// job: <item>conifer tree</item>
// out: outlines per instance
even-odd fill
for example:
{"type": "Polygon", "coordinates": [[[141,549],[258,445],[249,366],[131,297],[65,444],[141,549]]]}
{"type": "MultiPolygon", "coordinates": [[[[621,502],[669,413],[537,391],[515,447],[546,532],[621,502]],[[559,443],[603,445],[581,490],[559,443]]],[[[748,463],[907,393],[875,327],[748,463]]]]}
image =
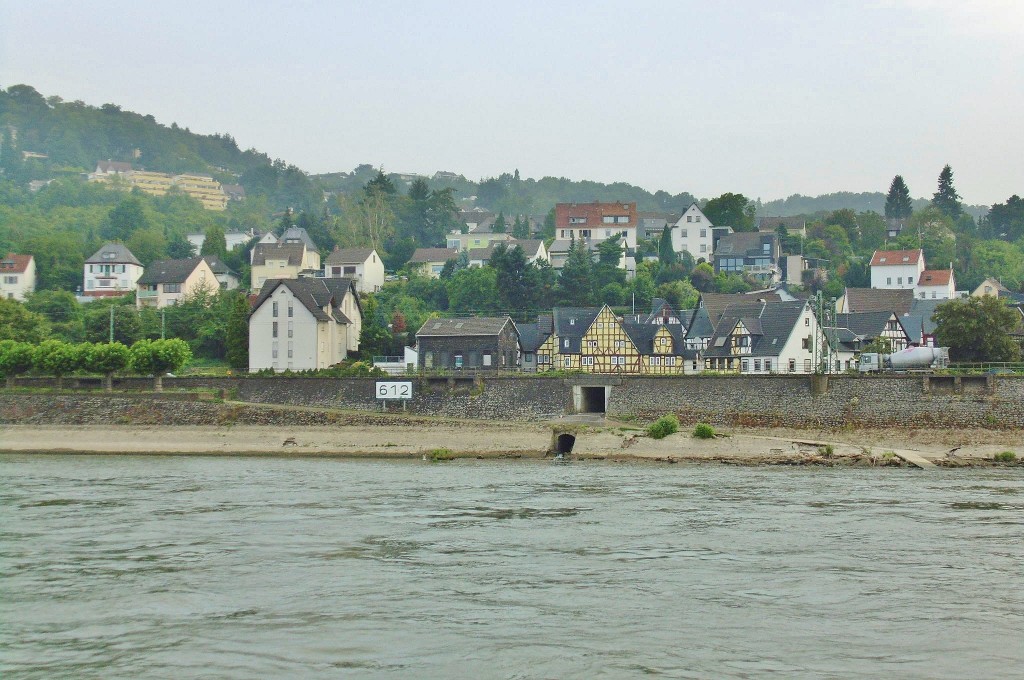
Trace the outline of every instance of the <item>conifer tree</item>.
{"type": "Polygon", "coordinates": [[[887,195],[884,212],[886,217],[892,219],[905,219],[910,217],[913,211],[909,190],[902,176],[897,174],[893,179],[887,195]]]}
{"type": "Polygon", "coordinates": [[[946,164],[942,170],[938,179],[938,189],[933,195],[932,204],[944,214],[955,220],[959,217],[962,212],[962,205],[960,201],[960,195],[957,193],[953,184],[953,173],[950,165],[946,164]]]}
{"type": "Polygon", "coordinates": [[[493,233],[505,233],[507,229],[507,224],[503,212],[499,212],[499,214],[492,227],[493,233]]]}
{"type": "Polygon", "coordinates": [[[662,266],[669,266],[677,261],[677,257],[672,245],[671,232],[671,228],[666,225],[660,238],[659,245],[659,261],[662,266]]]}
{"type": "Polygon", "coordinates": [[[232,301],[226,331],[225,343],[226,347],[226,359],[233,369],[240,371],[248,371],[249,363],[248,351],[249,337],[248,319],[250,308],[247,297],[240,293],[235,295],[232,301]]]}

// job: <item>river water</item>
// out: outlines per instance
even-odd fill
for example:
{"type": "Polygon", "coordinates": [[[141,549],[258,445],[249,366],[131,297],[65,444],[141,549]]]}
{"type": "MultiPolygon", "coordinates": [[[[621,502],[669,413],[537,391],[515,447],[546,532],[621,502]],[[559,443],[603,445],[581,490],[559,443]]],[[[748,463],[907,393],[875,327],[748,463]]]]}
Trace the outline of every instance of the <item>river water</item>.
{"type": "Polygon", "coordinates": [[[637,464],[465,461],[447,463],[257,458],[34,456],[0,455],[0,678],[336,678],[576,678],[654,676],[696,678],[998,678],[1024,675],[1024,477],[1019,470],[950,470],[771,468],[637,464]]]}

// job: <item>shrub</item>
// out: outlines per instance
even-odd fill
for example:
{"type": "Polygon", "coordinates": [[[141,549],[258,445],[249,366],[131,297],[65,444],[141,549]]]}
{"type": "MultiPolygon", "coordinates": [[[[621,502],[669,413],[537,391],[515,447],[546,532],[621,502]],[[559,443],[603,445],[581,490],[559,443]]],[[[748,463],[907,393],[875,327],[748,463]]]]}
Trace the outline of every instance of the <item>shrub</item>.
{"type": "Polygon", "coordinates": [[[18,342],[11,340],[0,340],[0,374],[6,379],[7,387],[13,387],[15,377],[32,369],[33,365],[34,345],[18,342]]]}
{"type": "Polygon", "coordinates": [[[1003,452],[996,453],[992,459],[996,462],[1007,463],[1011,463],[1015,461],[1017,457],[1013,451],[1001,451],[1003,452]]]}
{"type": "Polygon", "coordinates": [[[648,436],[655,439],[661,439],[669,435],[677,432],[679,428],[679,422],[677,418],[674,414],[670,414],[661,417],[649,426],[646,431],[648,436]]]}
{"type": "Polygon", "coordinates": [[[695,427],[693,433],[693,437],[704,439],[711,439],[715,437],[715,431],[713,427],[706,423],[698,423],[695,427]]]}
{"type": "Polygon", "coordinates": [[[454,459],[454,453],[452,450],[445,448],[440,448],[431,450],[431,461],[449,461],[454,459]]]}

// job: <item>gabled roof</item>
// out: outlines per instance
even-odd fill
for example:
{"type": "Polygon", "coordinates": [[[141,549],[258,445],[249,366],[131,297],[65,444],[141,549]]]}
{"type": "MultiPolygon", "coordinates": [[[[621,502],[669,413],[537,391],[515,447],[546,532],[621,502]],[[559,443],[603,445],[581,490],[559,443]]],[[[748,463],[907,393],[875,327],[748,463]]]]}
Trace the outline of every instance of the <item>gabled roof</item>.
{"type": "Polygon", "coordinates": [[[509,316],[503,317],[475,317],[453,318],[433,318],[426,321],[416,334],[417,338],[422,337],[451,337],[474,336],[498,336],[507,324],[512,324],[515,330],[515,325],[509,316]]]}
{"type": "Polygon", "coordinates": [[[739,323],[743,323],[751,335],[751,357],[776,356],[782,351],[798,322],[807,304],[804,300],[788,302],[761,303],[761,310],[756,314],[723,317],[709,346],[704,355],[710,357],[723,357],[734,356],[726,341],[739,323]]]}
{"type": "Polygon", "coordinates": [[[105,173],[115,172],[113,173],[129,172],[133,169],[131,163],[107,160],[105,161],[102,160],[98,162],[97,167],[98,172],[105,173]]]}
{"type": "Polygon", "coordinates": [[[634,343],[639,353],[646,355],[654,354],[654,341],[659,331],[663,330],[669,333],[673,342],[672,354],[676,356],[682,356],[686,358],[695,358],[698,352],[694,350],[686,350],[684,346],[684,328],[679,324],[668,324],[664,325],[641,323],[633,321],[627,321],[623,323],[624,330],[634,343]]]}
{"type": "Polygon", "coordinates": [[[859,338],[869,340],[881,336],[886,329],[888,322],[895,316],[893,311],[870,311],[868,312],[846,313],[836,315],[836,328],[846,328],[859,338]]]}
{"type": "Polygon", "coordinates": [[[524,352],[535,352],[547,337],[547,335],[541,336],[537,323],[521,323],[516,325],[520,335],[520,344],[524,352]]]}
{"type": "Polygon", "coordinates": [[[759,220],[758,229],[759,232],[775,232],[779,226],[783,226],[788,230],[803,230],[806,226],[806,221],[803,217],[793,216],[785,217],[764,217],[759,220]]]}
{"type": "Polygon", "coordinates": [[[375,252],[373,248],[355,248],[343,249],[335,248],[327,258],[325,264],[330,265],[357,264],[362,264],[375,252]]]}
{"type": "Polygon", "coordinates": [[[908,312],[914,298],[912,289],[884,289],[862,288],[846,288],[845,292],[847,309],[851,312],[886,311],[895,312],[898,316],[908,312]]]}
{"type": "Polygon", "coordinates": [[[923,251],[920,248],[911,250],[878,250],[874,252],[869,266],[904,266],[910,264],[916,265],[919,261],[923,261],[923,251]]]}
{"type": "Polygon", "coordinates": [[[89,258],[85,260],[85,264],[130,264],[142,266],[142,264],[131,252],[127,247],[119,243],[111,242],[104,245],[89,258]]]}
{"type": "MultiPolygon", "coordinates": [[[[252,308],[253,313],[272,296],[279,286],[285,286],[299,302],[319,321],[347,324],[352,322],[341,311],[340,306],[345,293],[350,290],[354,290],[354,281],[346,278],[334,279],[308,278],[297,279],[270,279],[265,282],[252,308]],[[323,309],[329,306],[333,312],[329,316],[323,309]]],[[[356,298],[358,308],[358,295],[356,298]]]]}
{"type": "Polygon", "coordinates": [[[626,217],[628,221],[621,223],[610,223],[606,227],[619,229],[634,228],[638,225],[637,212],[637,204],[633,202],[612,202],[604,203],[596,201],[592,203],[557,203],[555,209],[555,220],[556,228],[592,228],[604,226],[603,218],[607,216],[614,217],[626,217]],[[571,222],[571,219],[582,219],[586,222],[571,222]]]}
{"type": "Polygon", "coordinates": [[[714,335],[715,327],[706,308],[700,307],[694,311],[687,327],[687,338],[709,338],[714,335]]]}
{"type": "Polygon", "coordinates": [[[215,275],[229,275],[237,277],[239,275],[232,270],[222,261],[217,257],[208,255],[201,258],[207,262],[207,263],[215,275]]]}
{"type": "Polygon", "coordinates": [[[582,337],[596,319],[602,308],[583,308],[557,307],[552,310],[553,330],[558,339],[559,344],[558,352],[580,353],[582,337]],[[566,340],[570,341],[568,346],[564,345],[566,340]]]}
{"type": "Polygon", "coordinates": [[[7,255],[0,259],[0,271],[7,273],[25,273],[29,265],[33,259],[33,255],[21,255],[12,253],[8,253],[7,255]]]}
{"type": "Polygon", "coordinates": [[[760,311],[760,302],[780,302],[781,298],[778,293],[768,292],[761,292],[755,296],[741,293],[733,294],[705,292],[701,294],[699,303],[701,308],[705,309],[712,324],[716,327],[727,311],[730,316],[738,316],[760,311]]]}
{"type": "Polygon", "coordinates": [[[162,260],[151,262],[137,282],[141,285],[147,285],[169,283],[184,283],[204,259],[200,257],[194,258],[171,260],[162,260]]]}
{"type": "Polygon", "coordinates": [[[315,251],[319,248],[304,228],[293,226],[285,231],[279,240],[286,243],[303,243],[307,249],[315,251]]]}
{"type": "Polygon", "coordinates": [[[458,258],[459,254],[458,250],[445,248],[417,248],[408,262],[411,264],[418,264],[442,262],[446,262],[449,260],[458,258]]]}
{"type": "Polygon", "coordinates": [[[925,270],[921,275],[918,286],[948,286],[953,278],[953,270],[950,269],[946,270],[925,270]]]}
{"type": "Polygon", "coordinates": [[[303,243],[285,243],[280,241],[276,243],[258,243],[253,249],[252,266],[261,266],[265,265],[268,258],[274,260],[286,258],[289,266],[301,266],[306,247],[303,243]]]}

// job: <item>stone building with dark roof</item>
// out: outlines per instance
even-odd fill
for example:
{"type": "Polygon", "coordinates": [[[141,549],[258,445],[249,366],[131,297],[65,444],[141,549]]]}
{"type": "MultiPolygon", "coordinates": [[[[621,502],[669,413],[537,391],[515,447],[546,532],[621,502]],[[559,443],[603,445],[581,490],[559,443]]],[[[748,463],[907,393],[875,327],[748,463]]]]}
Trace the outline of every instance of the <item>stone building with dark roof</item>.
{"type": "Polygon", "coordinates": [[[516,370],[521,368],[522,349],[519,330],[510,316],[497,317],[432,318],[427,320],[416,334],[419,368],[425,370],[479,371],[516,370]]]}

